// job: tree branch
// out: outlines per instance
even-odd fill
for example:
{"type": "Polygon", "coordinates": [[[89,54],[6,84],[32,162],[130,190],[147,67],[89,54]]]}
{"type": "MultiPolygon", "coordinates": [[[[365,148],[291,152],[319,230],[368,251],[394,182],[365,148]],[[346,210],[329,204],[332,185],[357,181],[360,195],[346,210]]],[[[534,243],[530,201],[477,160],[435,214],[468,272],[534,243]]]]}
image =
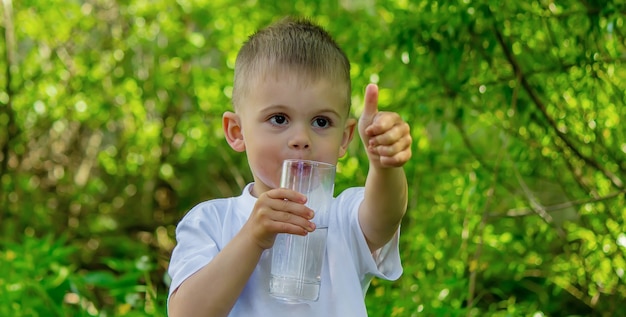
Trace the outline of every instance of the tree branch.
{"type": "Polygon", "coordinates": [[[8,117],[8,120],[6,132],[6,138],[3,143],[1,152],[2,156],[0,159],[2,162],[0,172],[0,176],[7,172],[8,168],[10,141],[14,139],[17,133],[15,118],[12,107],[13,95],[14,93],[12,89],[12,74],[11,69],[15,62],[14,41],[14,29],[12,15],[12,4],[11,0],[3,0],[3,7],[5,27],[4,30],[5,57],[6,68],[5,69],[5,78],[6,78],[4,90],[7,95],[7,101],[3,110],[8,117]]]}
{"type": "MultiPolygon", "coordinates": [[[[488,214],[488,210],[494,195],[495,189],[498,182],[500,166],[503,157],[502,153],[506,148],[506,139],[500,148],[500,152],[493,170],[493,178],[492,183],[487,193],[487,198],[481,217],[477,232],[478,238],[477,246],[473,256],[469,262],[469,268],[470,272],[469,281],[468,292],[467,307],[470,308],[474,306],[476,286],[476,281],[479,268],[479,258],[481,258],[484,235],[484,228],[485,228],[489,218],[488,214]]],[[[470,316],[471,308],[468,311],[468,316],[470,316]]]]}
{"type": "MultiPolygon", "coordinates": [[[[547,206],[543,206],[543,210],[547,212],[551,212],[564,209],[603,201],[612,199],[626,193],[626,190],[620,190],[601,197],[586,199],[581,199],[547,206]]],[[[495,212],[490,214],[491,217],[499,217],[503,216],[508,217],[522,217],[530,215],[535,214],[535,211],[530,207],[523,208],[510,209],[503,213],[499,213],[495,212]]]]}
{"type": "Polygon", "coordinates": [[[591,166],[600,171],[610,180],[613,185],[619,189],[625,188],[624,187],[623,181],[618,177],[603,167],[595,160],[582,154],[576,147],[567,137],[565,133],[561,132],[558,128],[555,120],[548,114],[546,106],[531,86],[526,76],[522,70],[518,62],[504,40],[503,35],[494,24],[493,30],[497,40],[503,51],[505,56],[512,67],[514,72],[519,76],[522,86],[551,128],[556,134],[558,138],[564,142],[568,149],[569,149],[579,158],[591,166]]]}
{"type": "MultiPolygon", "coordinates": [[[[12,69],[15,62],[15,44],[12,7],[12,0],[3,0],[4,22],[5,26],[3,39],[5,46],[5,61],[6,65],[5,72],[5,85],[4,89],[7,95],[7,102],[0,110],[6,114],[8,119],[7,126],[5,130],[5,134],[6,139],[0,139],[2,143],[0,153],[0,177],[6,173],[8,174],[10,149],[11,140],[15,139],[19,133],[17,125],[15,121],[15,115],[12,107],[13,97],[14,93],[12,89],[12,69]]],[[[2,189],[0,199],[0,207],[3,210],[8,210],[8,191],[2,189]]],[[[0,221],[1,223],[3,213],[0,211],[0,221]]]]}

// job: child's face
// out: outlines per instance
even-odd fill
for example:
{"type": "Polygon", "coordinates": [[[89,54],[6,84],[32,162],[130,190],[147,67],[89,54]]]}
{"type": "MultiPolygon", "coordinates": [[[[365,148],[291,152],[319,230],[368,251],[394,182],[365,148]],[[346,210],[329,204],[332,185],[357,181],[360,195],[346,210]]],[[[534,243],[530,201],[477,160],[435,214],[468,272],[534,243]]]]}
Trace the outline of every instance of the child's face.
{"type": "Polygon", "coordinates": [[[345,103],[345,84],[339,84],[323,79],[308,83],[299,80],[298,76],[286,74],[282,76],[268,76],[264,79],[260,79],[250,86],[246,95],[238,106],[237,113],[241,120],[241,130],[249,164],[254,175],[255,184],[252,195],[257,196],[270,189],[279,187],[281,168],[284,159],[304,159],[336,164],[339,157],[343,156],[352,137],[356,120],[348,118],[348,107],[345,103]]]}

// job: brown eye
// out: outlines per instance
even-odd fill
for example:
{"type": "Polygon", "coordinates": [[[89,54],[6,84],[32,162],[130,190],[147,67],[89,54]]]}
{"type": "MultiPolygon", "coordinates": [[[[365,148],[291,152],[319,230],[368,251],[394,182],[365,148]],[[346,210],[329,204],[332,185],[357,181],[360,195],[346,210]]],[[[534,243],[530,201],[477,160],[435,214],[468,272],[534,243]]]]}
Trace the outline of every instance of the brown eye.
{"type": "Polygon", "coordinates": [[[282,115],[278,114],[280,115],[275,115],[273,116],[269,119],[270,123],[274,124],[275,125],[282,125],[286,123],[287,121],[287,120],[286,116],[282,115]]]}
{"type": "Polygon", "coordinates": [[[313,126],[317,127],[318,128],[326,128],[330,126],[331,126],[331,120],[325,117],[316,117],[313,122],[313,126]]]}

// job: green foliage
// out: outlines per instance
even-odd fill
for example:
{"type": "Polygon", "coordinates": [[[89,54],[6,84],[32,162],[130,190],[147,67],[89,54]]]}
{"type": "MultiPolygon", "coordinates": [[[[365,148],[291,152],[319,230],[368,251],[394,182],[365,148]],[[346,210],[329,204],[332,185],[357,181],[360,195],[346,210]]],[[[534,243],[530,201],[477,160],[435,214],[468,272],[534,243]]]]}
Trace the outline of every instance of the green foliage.
{"type": "MultiPolygon", "coordinates": [[[[255,29],[287,14],[311,16],[328,29],[346,51],[352,63],[354,117],[360,115],[363,89],[368,82],[379,83],[381,108],[399,112],[412,126],[414,158],[405,168],[410,182],[410,207],[402,225],[401,249],[405,275],[397,282],[373,281],[366,299],[371,316],[473,316],[624,315],[626,255],[626,128],[625,5],[620,1],[387,1],[350,0],[334,1],[198,1],[28,0],[3,2],[0,76],[0,316],[123,316],[164,315],[167,282],[164,278],[177,222],[191,206],[205,199],[236,195],[251,178],[244,155],[233,152],[223,140],[220,115],[230,107],[232,72],[237,49],[255,29]]],[[[364,183],[367,163],[361,144],[355,139],[347,156],[340,160],[337,190],[364,183]]]]}
{"type": "Polygon", "coordinates": [[[50,234],[42,238],[36,238],[27,233],[19,243],[11,242],[0,244],[0,288],[2,295],[0,299],[0,314],[6,316],[165,316],[165,299],[157,297],[155,286],[150,273],[156,269],[152,258],[144,254],[136,259],[111,258],[103,260],[103,268],[94,268],[89,271],[76,267],[74,258],[79,251],[78,247],[69,245],[66,238],[54,239],[50,234]]]}
{"type": "Polygon", "coordinates": [[[0,281],[2,297],[0,297],[0,314],[7,316],[56,316],[69,315],[77,310],[62,302],[64,298],[71,288],[72,273],[76,270],[68,260],[68,256],[75,252],[75,248],[65,246],[63,240],[55,240],[50,236],[39,240],[26,236],[24,240],[19,243],[11,242],[2,244],[0,255],[0,281]]]}

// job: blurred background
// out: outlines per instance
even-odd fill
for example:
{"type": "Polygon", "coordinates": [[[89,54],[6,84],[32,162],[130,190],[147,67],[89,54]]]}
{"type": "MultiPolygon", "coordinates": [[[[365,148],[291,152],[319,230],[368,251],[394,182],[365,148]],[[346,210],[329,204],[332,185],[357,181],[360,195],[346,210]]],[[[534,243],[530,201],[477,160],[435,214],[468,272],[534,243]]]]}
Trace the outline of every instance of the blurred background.
{"type": "MultiPolygon", "coordinates": [[[[2,0],[0,22],[0,316],[165,316],[168,279],[166,272],[177,222],[192,206],[204,200],[239,194],[251,177],[243,154],[232,151],[222,137],[221,114],[230,108],[234,60],[239,47],[253,31],[287,15],[308,16],[325,27],[343,47],[352,62],[353,116],[359,117],[366,83],[379,83],[381,108],[399,112],[412,126],[414,157],[406,167],[410,185],[409,209],[402,226],[401,251],[405,274],[396,282],[373,281],[365,300],[372,316],[626,316],[626,196],[626,6],[623,1],[566,0],[562,1],[420,0],[239,1],[225,0],[2,0]]],[[[340,161],[336,190],[363,184],[368,164],[359,140],[353,141],[348,155],[340,161]]]]}

